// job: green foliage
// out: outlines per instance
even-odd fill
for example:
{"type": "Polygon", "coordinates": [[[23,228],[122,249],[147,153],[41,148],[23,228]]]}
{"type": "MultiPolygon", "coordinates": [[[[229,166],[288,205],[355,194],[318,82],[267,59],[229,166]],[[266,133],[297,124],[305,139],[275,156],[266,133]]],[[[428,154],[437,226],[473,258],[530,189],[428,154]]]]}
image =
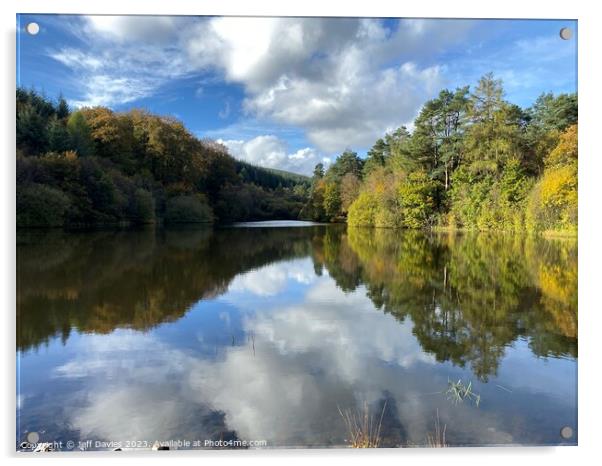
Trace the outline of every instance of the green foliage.
{"type": "Polygon", "coordinates": [[[71,114],[67,122],[67,127],[70,137],[73,149],[81,156],[86,156],[93,155],[94,148],[90,128],[83,113],[80,110],[71,114]]]}
{"type": "Polygon", "coordinates": [[[323,170],[321,170],[321,164],[317,164],[312,181],[311,192],[307,201],[300,212],[299,218],[321,222],[328,220],[324,206],[324,197],[326,181],[323,178],[323,170]]]}
{"type": "Polygon", "coordinates": [[[328,178],[338,181],[347,173],[351,173],[360,178],[362,177],[363,161],[357,154],[357,153],[350,150],[347,150],[342,153],[329,168],[325,175],[328,178]]]}
{"type": "Polygon", "coordinates": [[[411,135],[401,127],[395,139],[388,135],[378,140],[370,150],[364,168],[364,176],[359,195],[349,208],[348,223],[352,225],[367,225],[396,228],[422,228],[434,226],[483,230],[575,230],[577,222],[577,127],[577,106],[576,95],[542,95],[527,112],[505,101],[502,82],[489,74],[483,77],[470,95],[468,87],[458,89],[454,92],[442,90],[437,98],[427,101],[413,124],[415,128],[411,135]]]}
{"type": "Polygon", "coordinates": [[[460,379],[456,382],[448,380],[448,387],[445,393],[447,397],[452,403],[456,404],[464,402],[466,400],[473,401],[476,407],[478,407],[480,403],[481,398],[479,394],[475,393],[472,388],[472,381],[469,381],[467,385],[460,379]]]}
{"type": "Polygon", "coordinates": [[[135,191],[130,202],[129,211],[129,215],[132,220],[137,223],[153,223],[155,220],[155,202],[151,193],[143,188],[137,188],[135,191]]]}
{"type": "Polygon", "coordinates": [[[426,102],[415,122],[415,128],[411,141],[411,149],[408,156],[433,179],[439,181],[446,191],[449,187],[449,179],[452,171],[459,162],[462,151],[461,136],[464,129],[466,115],[469,106],[468,93],[468,86],[452,92],[448,90],[442,90],[437,98],[426,102]]]}
{"type": "Polygon", "coordinates": [[[49,149],[50,151],[59,153],[67,151],[71,149],[71,139],[64,120],[56,118],[52,118],[49,123],[48,128],[48,137],[49,149]]]}
{"type": "Polygon", "coordinates": [[[531,108],[527,110],[531,120],[531,125],[545,131],[555,130],[563,131],[569,126],[577,124],[578,118],[578,103],[576,94],[562,94],[555,96],[551,93],[545,93],[540,95],[531,108]]]}
{"type": "Polygon", "coordinates": [[[423,172],[413,172],[408,175],[406,179],[401,182],[398,189],[399,203],[403,215],[402,226],[409,228],[421,228],[430,225],[435,208],[435,202],[434,198],[436,189],[436,183],[423,172]]]}
{"type": "Polygon", "coordinates": [[[363,191],[359,195],[357,199],[353,202],[349,209],[347,222],[349,226],[374,226],[376,223],[375,219],[378,212],[378,201],[375,195],[367,191],[363,191]]]}
{"type": "Polygon", "coordinates": [[[338,217],[341,209],[341,199],[338,184],[334,181],[326,181],[324,188],[324,210],[326,215],[329,219],[334,220],[338,217]]]}
{"type": "Polygon", "coordinates": [[[70,205],[68,197],[61,191],[51,187],[35,183],[18,187],[17,192],[17,217],[16,222],[18,227],[54,227],[63,225],[65,215],[70,205]]]}
{"type": "Polygon", "coordinates": [[[17,105],[16,132],[16,136],[17,146],[29,153],[37,153],[44,152],[48,147],[48,133],[44,117],[40,114],[39,110],[32,104],[25,102],[17,105]]]}
{"type": "Polygon", "coordinates": [[[355,152],[346,149],[324,173],[323,163],[318,163],[315,168],[311,184],[311,191],[308,201],[301,211],[301,218],[317,221],[344,221],[350,204],[357,195],[359,188],[358,184],[362,177],[364,162],[355,152]]]}
{"type": "Polygon", "coordinates": [[[245,182],[253,183],[264,188],[275,189],[279,187],[289,188],[309,186],[311,181],[309,177],[297,174],[275,169],[259,167],[242,161],[236,161],[236,170],[240,178],[245,182]]]}
{"type": "Polygon", "coordinates": [[[577,98],[575,94],[542,94],[531,108],[524,110],[506,101],[501,81],[489,74],[482,77],[471,93],[468,87],[441,91],[437,97],[426,102],[415,121],[412,134],[403,126],[375,141],[364,161],[357,153],[347,149],[326,169],[318,163],[311,178],[260,167],[232,159],[224,146],[213,141],[197,139],[177,120],[135,110],[122,114],[103,107],[81,109],[72,113],[62,97],[56,104],[32,91],[17,90],[17,182],[20,190],[36,185],[45,185],[65,195],[69,205],[59,217],[66,224],[112,223],[125,221],[147,223],[155,220],[213,218],[221,222],[260,219],[306,219],[393,228],[459,227],[482,230],[577,230],[577,98]],[[193,212],[186,216],[183,205],[190,205],[193,212]]]}
{"type": "Polygon", "coordinates": [[[183,196],[178,196],[168,200],[164,219],[166,223],[212,223],[213,219],[213,215],[211,209],[202,196],[198,195],[185,195],[183,196]]]}

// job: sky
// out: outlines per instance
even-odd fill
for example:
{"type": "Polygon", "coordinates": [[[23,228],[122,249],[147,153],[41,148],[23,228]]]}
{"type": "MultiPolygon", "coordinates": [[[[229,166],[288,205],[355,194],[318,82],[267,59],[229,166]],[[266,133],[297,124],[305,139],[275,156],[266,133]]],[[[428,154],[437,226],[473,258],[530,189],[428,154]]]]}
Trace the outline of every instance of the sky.
{"type": "Polygon", "coordinates": [[[410,128],[424,102],[436,96],[441,89],[475,84],[484,73],[491,72],[503,81],[508,101],[528,108],[542,92],[564,93],[577,91],[577,22],[573,20],[502,20],[242,17],[22,15],[17,17],[17,84],[41,92],[53,100],[62,94],[72,108],[103,105],[122,112],[136,107],[179,118],[196,137],[214,139],[224,144],[233,156],[257,165],[310,175],[316,163],[328,164],[348,148],[363,156],[378,138],[404,124],[410,128]],[[25,24],[36,22],[41,27],[37,36],[25,33],[25,24]],[[563,41],[558,33],[563,26],[573,29],[573,39],[563,41]]]}

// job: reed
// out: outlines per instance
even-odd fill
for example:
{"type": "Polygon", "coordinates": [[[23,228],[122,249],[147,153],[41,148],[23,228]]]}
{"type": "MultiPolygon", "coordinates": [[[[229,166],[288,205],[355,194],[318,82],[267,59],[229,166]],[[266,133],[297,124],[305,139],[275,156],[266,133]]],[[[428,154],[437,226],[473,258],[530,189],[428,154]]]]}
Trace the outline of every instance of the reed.
{"type": "Polygon", "coordinates": [[[428,433],[426,437],[426,446],[433,448],[443,448],[448,447],[446,440],[446,423],[441,428],[438,409],[437,410],[434,432],[428,433]]]}
{"type": "Polygon", "coordinates": [[[382,422],[387,404],[386,400],[377,423],[374,417],[370,412],[368,403],[364,401],[363,409],[360,411],[348,409],[343,411],[338,407],[339,412],[346,426],[349,437],[349,443],[352,448],[379,448],[381,440],[381,432],[382,422]]]}

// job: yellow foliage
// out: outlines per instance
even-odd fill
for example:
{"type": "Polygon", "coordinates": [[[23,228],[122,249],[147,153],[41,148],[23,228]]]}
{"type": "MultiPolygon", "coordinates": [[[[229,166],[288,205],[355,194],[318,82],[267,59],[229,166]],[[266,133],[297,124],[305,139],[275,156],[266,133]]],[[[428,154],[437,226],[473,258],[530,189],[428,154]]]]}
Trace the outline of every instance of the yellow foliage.
{"type": "Polygon", "coordinates": [[[577,151],[577,125],[572,125],[560,137],[560,141],[545,160],[546,168],[541,178],[530,193],[526,216],[527,228],[537,230],[564,230],[573,231],[577,229],[578,196],[577,151]]]}
{"type": "Polygon", "coordinates": [[[577,125],[573,125],[565,130],[565,132],[561,134],[560,139],[556,147],[553,149],[545,160],[546,167],[556,167],[576,163],[578,158],[578,130],[577,125]]]}

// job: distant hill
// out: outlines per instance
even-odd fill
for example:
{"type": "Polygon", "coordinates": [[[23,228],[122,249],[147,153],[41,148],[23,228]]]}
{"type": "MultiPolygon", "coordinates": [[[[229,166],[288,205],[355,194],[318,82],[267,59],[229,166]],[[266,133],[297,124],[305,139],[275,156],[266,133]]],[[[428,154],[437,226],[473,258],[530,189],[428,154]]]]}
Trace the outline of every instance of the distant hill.
{"type": "Polygon", "coordinates": [[[306,176],[290,172],[271,168],[260,167],[237,159],[236,164],[236,170],[243,181],[253,183],[259,186],[271,189],[275,189],[279,187],[288,188],[294,187],[301,184],[308,186],[311,184],[311,178],[306,176]]]}

